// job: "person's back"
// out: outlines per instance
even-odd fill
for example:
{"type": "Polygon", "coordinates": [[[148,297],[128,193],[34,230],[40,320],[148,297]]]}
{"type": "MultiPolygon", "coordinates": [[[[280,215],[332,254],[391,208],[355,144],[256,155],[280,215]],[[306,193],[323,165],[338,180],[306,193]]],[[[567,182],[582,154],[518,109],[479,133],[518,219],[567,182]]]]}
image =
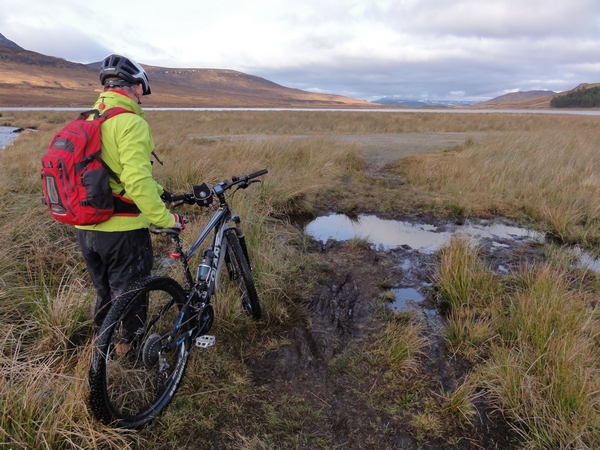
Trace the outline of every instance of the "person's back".
{"type": "MultiPolygon", "coordinates": [[[[101,124],[102,144],[102,158],[119,178],[120,183],[111,179],[111,187],[115,204],[115,213],[110,219],[99,224],[77,227],[77,236],[88,270],[97,291],[94,325],[98,333],[114,297],[118,297],[131,283],[150,274],[153,262],[152,244],[148,228],[151,223],[162,228],[185,228],[185,220],[177,214],[171,214],[162,201],[168,194],[152,177],[151,153],[154,149],[154,143],[143,111],[140,106],[142,96],[151,94],[149,80],[143,68],[136,63],[120,55],[109,55],[103,62],[100,74],[100,80],[105,89],[93,107],[102,113],[113,107],[122,107],[132,112],[117,115],[101,124]]],[[[146,305],[139,305],[138,309],[132,312],[130,321],[124,327],[122,349],[124,353],[139,322],[135,317],[144,318],[146,305]]]]}

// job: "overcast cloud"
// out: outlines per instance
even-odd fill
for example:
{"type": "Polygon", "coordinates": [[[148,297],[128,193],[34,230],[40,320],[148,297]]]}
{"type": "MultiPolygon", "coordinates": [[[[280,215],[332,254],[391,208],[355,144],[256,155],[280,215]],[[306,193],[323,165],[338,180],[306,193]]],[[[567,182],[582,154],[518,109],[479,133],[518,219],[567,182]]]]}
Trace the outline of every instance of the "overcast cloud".
{"type": "Polygon", "coordinates": [[[124,54],[142,63],[171,67],[215,68],[232,69],[263,77],[288,87],[373,100],[386,96],[397,96],[403,99],[446,99],[483,100],[510,92],[542,89],[558,91],[571,89],[583,82],[600,82],[600,0],[294,0],[160,0],[132,0],[116,3],[69,0],[0,0],[0,33],[26,49],[82,63],[98,61],[111,52],[124,54]]]}

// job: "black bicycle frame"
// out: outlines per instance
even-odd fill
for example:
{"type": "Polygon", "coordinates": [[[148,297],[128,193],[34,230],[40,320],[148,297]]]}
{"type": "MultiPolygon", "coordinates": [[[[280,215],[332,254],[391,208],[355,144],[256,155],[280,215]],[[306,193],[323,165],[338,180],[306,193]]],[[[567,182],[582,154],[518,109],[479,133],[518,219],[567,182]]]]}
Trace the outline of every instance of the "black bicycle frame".
{"type": "MultiPolygon", "coordinates": [[[[195,297],[200,301],[203,309],[208,305],[211,297],[218,287],[222,266],[224,262],[227,249],[227,242],[225,238],[225,233],[229,228],[226,224],[231,218],[231,211],[225,202],[212,217],[188,251],[184,254],[178,232],[168,229],[153,230],[155,232],[169,234],[175,243],[176,250],[179,254],[188,286],[186,303],[181,307],[179,318],[175,325],[167,334],[173,337],[177,335],[181,328],[193,321],[202,312],[200,311],[183,321],[195,297]],[[214,232],[211,244],[212,255],[208,261],[209,265],[209,271],[205,283],[201,283],[196,274],[196,280],[192,276],[189,264],[203,243],[213,230],[214,232]]],[[[169,350],[173,350],[180,345],[187,337],[192,335],[195,327],[191,327],[182,337],[169,345],[169,350]]]]}

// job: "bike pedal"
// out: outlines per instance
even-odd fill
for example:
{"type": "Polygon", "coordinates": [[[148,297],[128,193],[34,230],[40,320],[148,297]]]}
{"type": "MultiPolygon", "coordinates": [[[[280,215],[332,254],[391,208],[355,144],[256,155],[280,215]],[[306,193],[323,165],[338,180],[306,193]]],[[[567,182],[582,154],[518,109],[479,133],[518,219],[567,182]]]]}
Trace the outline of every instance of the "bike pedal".
{"type": "Polygon", "coordinates": [[[214,346],[216,342],[215,336],[209,335],[202,335],[204,336],[197,337],[195,340],[195,346],[199,348],[208,348],[214,346]]]}

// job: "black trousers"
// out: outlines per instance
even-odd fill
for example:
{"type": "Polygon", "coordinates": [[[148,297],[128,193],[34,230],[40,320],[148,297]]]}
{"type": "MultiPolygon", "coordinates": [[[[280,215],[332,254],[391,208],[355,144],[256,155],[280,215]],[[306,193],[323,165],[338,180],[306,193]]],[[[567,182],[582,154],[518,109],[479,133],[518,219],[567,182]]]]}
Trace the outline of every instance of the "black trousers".
{"type": "MultiPolygon", "coordinates": [[[[98,333],[111,306],[114,299],[123,293],[130,284],[142,278],[150,275],[153,262],[153,255],[151,238],[148,228],[122,232],[106,232],[77,229],[78,241],[90,275],[97,292],[97,299],[95,307],[94,322],[96,333],[98,333]]],[[[145,320],[147,308],[147,298],[140,302],[123,323],[122,341],[127,342],[131,341],[133,334],[145,320]]]]}

